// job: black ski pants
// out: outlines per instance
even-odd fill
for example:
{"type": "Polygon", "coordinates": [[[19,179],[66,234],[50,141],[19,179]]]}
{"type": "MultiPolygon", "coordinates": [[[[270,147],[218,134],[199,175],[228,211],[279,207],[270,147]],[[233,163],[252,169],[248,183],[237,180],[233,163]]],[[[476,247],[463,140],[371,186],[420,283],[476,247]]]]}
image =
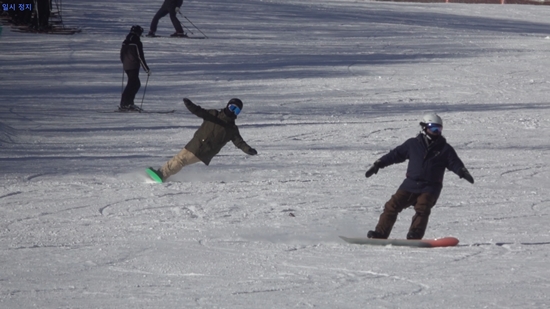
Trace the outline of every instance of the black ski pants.
{"type": "Polygon", "coordinates": [[[49,25],[49,21],[51,9],[51,0],[39,0],[35,2],[37,3],[37,9],[38,13],[37,18],[37,24],[38,28],[47,28],[49,25]]]}
{"type": "Polygon", "coordinates": [[[398,190],[385,205],[383,213],[381,214],[377,225],[375,231],[385,238],[388,238],[399,213],[404,209],[414,205],[415,214],[412,219],[407,238],[412,239],[422,239],[425,233],[432,207],[436,204],[438,197],[428,193],[412,193],[402,190],[398,190]]]}
{"type": "Polygon", "coordinates": [[[150,32],[156,33],[157,29],[158,23],[160,19],[168,14],[170,15],[170,18],[173,25],[177,33],[183,33],[184,31],[181,24],[176,15],[176,11],[175,7],[170,9],[167,9],[163,7],[161,7],[157,12],[153,18],[150,27],[150,32]]]}
{"type": "Polygon", "coordinates": [[[127,84],[122,94],[120,106],[129,106],[134,104],[134,100],[136,95],[139,90],[141,85],[139,77],[139,68],[137,69],[125,70],[128,80],[127,84]]]}

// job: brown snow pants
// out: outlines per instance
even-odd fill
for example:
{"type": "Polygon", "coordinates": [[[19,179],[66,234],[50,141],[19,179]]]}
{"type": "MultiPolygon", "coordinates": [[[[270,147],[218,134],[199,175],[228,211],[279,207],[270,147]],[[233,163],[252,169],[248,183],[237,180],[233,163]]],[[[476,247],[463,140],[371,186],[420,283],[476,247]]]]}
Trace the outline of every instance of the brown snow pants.
{"type": "Polygon", "coordinates": [[[173,175],[177,173],[185,166],[199,162],[200,162],[200,159],[196,157],[193,153],[184,148],[176,155],[164,164],[160,170],[162,174],[164,180],[173,175]]]}
{"type": "Polygon", "coordinates": [[[431,212],[431,208],[436,204],[438,197],[428,193],[412,193],[398,189],[397,192],[386,202],[383,213],[381,214],[377,225],[375,231],[385,238],[388,238],[399,213],[404,209],[414,205],[415,214],[412,218],[412,220],[407,238],[418,239],[422,239],[428,224],[429,217],[431,212]]]}

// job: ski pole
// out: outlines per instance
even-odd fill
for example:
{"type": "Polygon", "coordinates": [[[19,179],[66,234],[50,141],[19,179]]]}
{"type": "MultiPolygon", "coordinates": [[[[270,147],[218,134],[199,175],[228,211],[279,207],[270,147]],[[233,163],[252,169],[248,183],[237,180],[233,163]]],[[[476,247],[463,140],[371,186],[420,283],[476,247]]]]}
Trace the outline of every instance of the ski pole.
{"type": "Polygon", "coordinates": [[[186,29],[189,33],[194,34],[191,30],[192,29],[190,29],[182,23],[180,21],[181,26],[186,29]]]}
{"type": "MultiPolygon", "coordinates": [[[[190,30],[192,29],[190,29],[181,22],[180,21],[180,25],[186,29],[189,30],[187,31],[194,35],[194,33],[190,30]]],[[[183,17],[184,17],[182,13],[180,13],[182,12],[178,10],[178,14],[183,17]]]]}
{"type": "MultiPolygon", "coordinates": [[[[208,38],[203,32],[190,21],[187,17],[182,14],[180,10],[178,10],[178,13],[191,23],[197,30],[203,34],[205,38],[208,38]]],[[[190,29],[181,23],[180,24],[184,27],[192,34],[194,34],[190,29]]],[[[182,1],[182,6],[183,4],[183,0],[182,1]]]]}
{"type": "Polygon", "coordinates": [[[208,38],[208,36],[207,36],[195,25],[185,16],[183,16],[186,20],[190,22],[199,32],[203,34],[205,38],[208,38]]]}
{"type": "Polygon", "coordinates": [[[149,78],[149,74],[148,74],[146,82],[144,89],[144,91],[140,107],[140,114],[141,112],[141,111],[145,95],[148,83],[149,78]]]}

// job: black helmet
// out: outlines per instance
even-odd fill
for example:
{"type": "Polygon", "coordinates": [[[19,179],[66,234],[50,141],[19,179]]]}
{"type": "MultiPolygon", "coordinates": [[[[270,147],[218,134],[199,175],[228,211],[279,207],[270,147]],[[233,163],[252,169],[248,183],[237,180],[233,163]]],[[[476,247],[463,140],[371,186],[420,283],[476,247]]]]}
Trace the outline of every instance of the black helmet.
{"type": "Polygon", "coordinates": [[[133,33],[139,36],[141,36],[144,31],[144,30],[141,26],[137,25],[136,25],[132,26],[132,27],[130,31],[130,33],[133,33]]]}
{"type": "Polygon", "coordinates": [[[234,117],[238,116],[241,111],[243,107],[243,104],[241,100],[237,98],[230,99],[226,106],[225,111],[230,117],[234,117]]]}
{"type": "Polygon", "coordinates": [[[243,107],[243,103],[240,99],[236,98],[234,98],[228,101],[227,106],[231,105],[235,105],[239,107],[239,109],[242,109],[243,107]]]}

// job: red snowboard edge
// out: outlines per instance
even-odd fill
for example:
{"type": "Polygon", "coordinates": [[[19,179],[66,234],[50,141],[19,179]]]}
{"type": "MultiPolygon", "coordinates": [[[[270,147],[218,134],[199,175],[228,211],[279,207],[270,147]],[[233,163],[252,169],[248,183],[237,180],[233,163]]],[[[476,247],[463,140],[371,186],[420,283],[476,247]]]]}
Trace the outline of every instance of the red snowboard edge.
{"type": "Polygon", "coordinates": [[[443,247],[456,246],[459,242],[458,238],[452,237],[443,237],[445,238],[433,239],[426,239],[421,241],[427,243],[432,247],[443,247]]]}

